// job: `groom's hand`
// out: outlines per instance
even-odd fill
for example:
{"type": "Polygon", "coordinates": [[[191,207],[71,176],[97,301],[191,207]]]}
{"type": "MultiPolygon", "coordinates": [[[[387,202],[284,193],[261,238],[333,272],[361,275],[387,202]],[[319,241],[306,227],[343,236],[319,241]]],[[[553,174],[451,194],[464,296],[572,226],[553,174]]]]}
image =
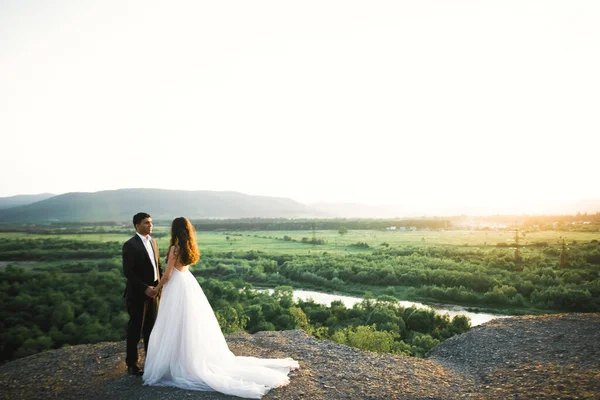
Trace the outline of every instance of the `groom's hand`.
{"type": "Polygon", "coordinates": [[[152,298],[156,296],[157,294],[157,292],[154,287],[150,286],[146,288],[145,293],[147,296],[152,298]]]}

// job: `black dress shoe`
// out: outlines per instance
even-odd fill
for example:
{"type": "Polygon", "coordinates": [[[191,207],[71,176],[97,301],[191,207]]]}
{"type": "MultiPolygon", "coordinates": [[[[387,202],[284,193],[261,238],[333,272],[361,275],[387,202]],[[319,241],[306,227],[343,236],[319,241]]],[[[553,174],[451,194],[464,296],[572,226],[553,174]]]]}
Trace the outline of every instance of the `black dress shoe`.
{"type": "Polygon", "coordinates": [[[128,372],[130,375],[141,376],[143,375],[143,370],[136,366],[129,366],[128,368],[128,372]]]}

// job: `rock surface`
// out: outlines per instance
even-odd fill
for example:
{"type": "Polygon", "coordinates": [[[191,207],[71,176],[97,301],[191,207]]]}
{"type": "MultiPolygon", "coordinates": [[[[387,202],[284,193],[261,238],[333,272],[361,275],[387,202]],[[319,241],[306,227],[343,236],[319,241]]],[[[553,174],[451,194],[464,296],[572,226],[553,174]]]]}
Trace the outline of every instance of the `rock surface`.
{"type": "MultiPolygon", "coordinates": [[[[567,314],[499,319],[474,328],[468,332],[445,341],[425,359],[367,352],[310,337],[302,331],[262,332],[252,335],[240,333],[227,335],[227,341],[234,354],[264,357],[292,357],[299,361],[301,369],[292,372],[290,385],[270,391],[263,399],[496,399],[558,398],[563,399],[600,398],[600,314],[567,314]]],[[[127,375],[125,365],[125,342],[111,343],[106,342],[92,345],[80,345],[38,354],[0,366],[0,399],[201,399],[214,400],[235,398],[213,392],[194,392],[172,388],[143,386],[141,378],[127,375]]]]}

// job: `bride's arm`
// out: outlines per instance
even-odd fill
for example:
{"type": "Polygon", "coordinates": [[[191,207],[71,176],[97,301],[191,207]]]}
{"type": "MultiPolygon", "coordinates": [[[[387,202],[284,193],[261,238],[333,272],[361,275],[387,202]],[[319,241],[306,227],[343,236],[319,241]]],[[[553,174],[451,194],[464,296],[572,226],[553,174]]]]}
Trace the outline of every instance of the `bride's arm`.
{"type": "Polygon", "coordinates": [[[167,283],[173,272],[174,266],[177,258],[176,253],[175,246],[171,246],[169,252],[166,270],[159,283],[155,288],[157,292],[167,283]]]}

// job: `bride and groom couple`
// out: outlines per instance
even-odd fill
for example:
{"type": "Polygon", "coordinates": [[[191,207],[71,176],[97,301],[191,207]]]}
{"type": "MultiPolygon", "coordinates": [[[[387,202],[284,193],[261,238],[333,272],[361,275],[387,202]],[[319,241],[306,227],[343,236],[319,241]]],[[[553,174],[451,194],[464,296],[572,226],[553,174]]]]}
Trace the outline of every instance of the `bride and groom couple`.
{"type": "Polygon", "coordinates": [[[229,349],[213,311],[199,284],[189,270],[189,265],[195,264],[200,258],[193,225],[184,217],[176,218],[172,223],[169,247],[164,274],[161,266],[158,247],[155,240],[151,238],[152,228],[152,217],[146,213],[137,213],[132,220],[137,233],[123,245],[123,271],[127,281],[125,292],[127,308],[130,317],[127,328],[127,352],[126,363],[130,374],[143,376],[144,385],[171,386],[192,390],[215,391],[246,398],[260,398],[271,389],[289,384],[288,372],[299,367],[294,359],[265,359],[235,356],[229,349]],[[146,358],[143,372],[137,365],[139,336],[143,336],[146,358]]]}

